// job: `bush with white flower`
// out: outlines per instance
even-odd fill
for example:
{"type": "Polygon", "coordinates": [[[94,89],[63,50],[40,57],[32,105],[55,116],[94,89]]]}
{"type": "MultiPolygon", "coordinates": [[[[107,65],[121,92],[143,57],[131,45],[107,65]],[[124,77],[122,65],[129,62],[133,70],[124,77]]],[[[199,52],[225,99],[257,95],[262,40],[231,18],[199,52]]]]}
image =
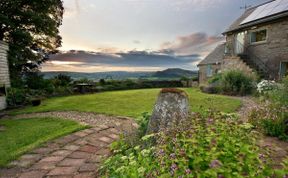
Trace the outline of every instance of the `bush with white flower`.
{"type": "Polygon", "coordinates": [[[273,91],[271,90],[277,89],[277,83],[274,81],[266,80],[262,80],[261,82],[257,84],[257,90],[260,94],[264,94],[268,92],[269,91],[273,91]]]}

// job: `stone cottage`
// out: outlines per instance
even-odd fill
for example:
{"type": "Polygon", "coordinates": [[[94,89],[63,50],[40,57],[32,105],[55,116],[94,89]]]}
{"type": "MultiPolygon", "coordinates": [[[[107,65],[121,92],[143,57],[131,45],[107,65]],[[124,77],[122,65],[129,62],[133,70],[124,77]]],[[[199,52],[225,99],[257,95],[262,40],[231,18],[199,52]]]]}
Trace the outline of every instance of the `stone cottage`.
{"type": "Polygon", "coordinates": [[[201,82],[206,81],[215,74],[217,74],[221,69],[221,65],[223,61],[224,57],[225,47],[226,43],[223,43],[215,48],[207,57],[198,64],[199,70],[199,81],[201,82]]]}
{"type": "Polygon", "coordinates": [[[282,78],[288,74],[288,0],[273,0],[248,9],[222,34],[226,37],[225,47],[223,51],[223,59],[211,59],[217,52],[217,48],[201,62],[199,64],[199,75],[200,83],[205,83],[209,77],[218,71],[220,66],[221,71],[235,69],[239,69],[247,73],[255,72],[262,78],[278,80],[282,78]],[[211,65],[209,61],[222,61],[218,66],[216,71],[215,66],[211,65]]]}
{"type": "Polygon", "coordinates": [[[6,88],[9,87],[10,87],[10,82],[9,73],[7,57],[8,48],[8,44],[4,43],[5,42],[0,41],[0,110],[2,110],[6,108],[6,88]]]}

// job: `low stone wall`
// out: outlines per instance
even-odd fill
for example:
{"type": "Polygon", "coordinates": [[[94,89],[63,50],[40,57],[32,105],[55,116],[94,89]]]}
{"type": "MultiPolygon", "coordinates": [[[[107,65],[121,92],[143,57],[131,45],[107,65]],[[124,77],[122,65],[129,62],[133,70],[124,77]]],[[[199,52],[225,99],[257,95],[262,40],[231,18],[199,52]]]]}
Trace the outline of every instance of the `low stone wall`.
{"type": "MultiPolygon", "coordinates": [[[[6,90],[2,88],[5,87],[5,88],[10,87],[10,82],[9,71],[7,57],[7,53],[9,48],[7,43],[0,41],[0,87],[2,87],[1,92],[5,91],[6,90]]],[[[0,93],[0,95],[4,95],[5,96],[0,96],[0,110],[5,109],[6,107],[6,101],[5,92],[4,93],[0,93]]]]}

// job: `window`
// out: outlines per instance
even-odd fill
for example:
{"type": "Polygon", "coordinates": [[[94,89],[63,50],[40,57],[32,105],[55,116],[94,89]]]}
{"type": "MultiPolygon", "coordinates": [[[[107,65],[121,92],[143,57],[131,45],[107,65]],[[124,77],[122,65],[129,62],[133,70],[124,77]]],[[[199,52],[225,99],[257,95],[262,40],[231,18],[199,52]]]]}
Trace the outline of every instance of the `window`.
{"type": "Polygon", "coordinates": [[[288,61],[286,62],[281,62],[280,65],[280,78],[284,78],[284,77],[288,76],[288,61]]]}
{"type": "Polygon", "coordinates": [[[212,71],[212,66],[211,65],[207,65],[206,71],[206,75],[207,77],[211,77],[212,75],[213,69],[212,71]]]}
{"type": "Polygon", "coordinates": [[[267,39],[267,31],[265,28],[264,30],[260,30],[252,32],[251,31],[250,38],[250,43],[265,42],[267,39]]]}
{"type": "Polygon", "coordinates": [[[5,96],[6,94],[5,86],[0,84],[0,96],[5,96]]]}

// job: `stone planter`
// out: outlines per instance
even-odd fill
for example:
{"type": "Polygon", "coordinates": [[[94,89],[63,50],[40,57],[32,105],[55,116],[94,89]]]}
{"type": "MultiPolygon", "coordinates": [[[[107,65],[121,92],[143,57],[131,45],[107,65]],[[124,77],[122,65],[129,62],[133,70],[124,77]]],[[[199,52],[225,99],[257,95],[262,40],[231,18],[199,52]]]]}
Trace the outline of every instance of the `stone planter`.
{"type": "Polygon", "coordinates": [[[169,89],[162,89],[159,95],[149,122],[147,130],[147,134],[156,133],[162,130],[163,129],[168,129],[171,127],[176,126],[188,119],[189,115],[189,102],[187,94],[183,91],[178,89],[171,89],[167,88],[169,89]]]}

